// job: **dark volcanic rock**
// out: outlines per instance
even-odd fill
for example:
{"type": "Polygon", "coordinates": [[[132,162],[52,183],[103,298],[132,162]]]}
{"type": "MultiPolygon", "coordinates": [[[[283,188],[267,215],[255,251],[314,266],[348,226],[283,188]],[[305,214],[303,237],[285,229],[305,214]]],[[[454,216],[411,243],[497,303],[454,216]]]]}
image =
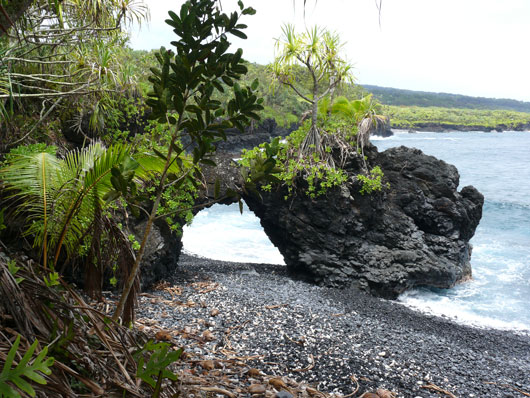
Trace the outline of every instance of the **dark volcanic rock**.
{"type": "MultiPolygon", "coordinates": [[[[166,279],[175,273],[178,265],[178,261],[182,247],[181,237],[174,232],[172,232],[168,226],[162,219],[153,224],[148,239],[141,265],[140,275],[142,290],[150,287],[158,281],[166,279]]],[[[138,221],[133,224],[129,223],[128,230],[134,234],[139,240],[142,238],[146,224],[146,220],[138,221]]]]}
{"type": "Polygon", "coordinates": [[[243,149],[250,149],[264,142],[269,142],[271,138],[277,137],[279,136],[284,137],[288,135],[293,131],[299,127],[295,122],[287,128],[278,126],[274,119],[265,119],[260,123],[247,128],[242,132],[236,129],[230,129],[226,131],[227,138],[226,141],[219,141],[216,145],[218,150],[235,153],[239,153],[243,149]]]}
{"type": "Polygon", "coordinates": [[[415,149],[400,147],[378,153],[376,147],[370,146],[365,152],[370,163],[380,165],[391,188],[372,195],[361,195],[355,176],[359,173],[359,159],[353,159],[347,166],[350,182],[342,187],[329,192],[324,196],[313,200],[301,194],[285,201],[283,191],[262,194],[263,200],[254,195],[245,195],[244,200],[260,219],[266,233],[283,255],[290,270],[317,282],[333,286],[355,285],[383,297],[393,298],[407,289],[420,285],[447,288],[471,276],[470,262],[471,246],[468,241],[473,235],[482,215],[483,196],[473,187],[465,187],[458,193],[459,175],[455,167],[415,149]]]}

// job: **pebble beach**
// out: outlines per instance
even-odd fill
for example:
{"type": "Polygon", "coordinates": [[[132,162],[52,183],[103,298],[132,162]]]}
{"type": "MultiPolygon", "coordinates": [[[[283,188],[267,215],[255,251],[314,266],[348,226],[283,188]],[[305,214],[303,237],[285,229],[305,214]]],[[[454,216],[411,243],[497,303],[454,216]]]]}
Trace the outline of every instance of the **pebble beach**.
{"type": "Polygon", "coordinates": [[[476,328],[457,324],[448,319],[426,315],[412,310],[399,303],[376,298],[354,289],[334,289],[317,286],[290,277],[284,265],[237,263],[218,261],[181,254],[179,272],[167,281],[141,296],[138,317],[139,326],[149,331],[167,331],[175,345],[183,346],[188,356],[204,360],[230,356],[243,359],[247,365],[266,374],[300,382],[322,392],[344,396],[355,392],[356,396],[379,389],[390,392],[396,397],[487,397],[512,398],[530,396],[530,336],[506,331],[476,328]]]}

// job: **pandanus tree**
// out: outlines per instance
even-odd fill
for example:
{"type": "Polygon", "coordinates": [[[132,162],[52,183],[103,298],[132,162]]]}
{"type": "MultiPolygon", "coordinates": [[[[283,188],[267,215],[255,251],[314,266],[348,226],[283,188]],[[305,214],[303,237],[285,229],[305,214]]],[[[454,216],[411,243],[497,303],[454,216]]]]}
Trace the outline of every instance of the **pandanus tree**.
{"type": "Polygon", "coordinates": [[[272,72],[280,83],[289,87],[300,97],[311,105],[311,127],[300,149],[301,156],[312,152],[323,153],[317,115],[320,101],[329,96],[333,98],[336,88],[341,84],[352,80],[351,66],[341,54],[343,44],[337,34],[320,28],[316,26],[301,33],[295,32],[294,26],[287,24],[282,27],[282,36],[276,40],[276,56],[272,66],[272,72]],[[296,81],[295,66],[302,66],[306,68],[310,76],[311,85],[309,91],[304,91],[303,85],[296,81]]]}

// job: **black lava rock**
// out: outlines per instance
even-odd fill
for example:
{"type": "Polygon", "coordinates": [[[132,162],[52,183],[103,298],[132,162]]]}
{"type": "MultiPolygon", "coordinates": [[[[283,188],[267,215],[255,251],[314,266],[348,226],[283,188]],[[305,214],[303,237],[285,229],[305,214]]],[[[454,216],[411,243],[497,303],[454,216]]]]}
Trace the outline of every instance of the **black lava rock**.
{"type": "Polygon", "coordinates": [[[376,193],[363,195],[359,193],[360,185],[356,177],[360,172],[360,157],[352,157],[346,167],[350,182],[314,200],[301,193],[285,201],[285,189],[269,192],[262,192],[260,196],[251,193],[242,195],[250,208],[259,218],[266,233],[282,254],[289,269],[294,273],[316,282],[332,286],[354,285],[382,297],[394,298],[405,290],[421,285],[448,288],[471,276],[470,258],[472,249],[469,243],[482,216],[483,196],[474,187],[465,187],[458,193],[459,175],[455,167],[415,149],[403,147],[393,148],[381,153],[371,145],[364,150],[369,164],[380,165],[390,188],[376,193]]]}

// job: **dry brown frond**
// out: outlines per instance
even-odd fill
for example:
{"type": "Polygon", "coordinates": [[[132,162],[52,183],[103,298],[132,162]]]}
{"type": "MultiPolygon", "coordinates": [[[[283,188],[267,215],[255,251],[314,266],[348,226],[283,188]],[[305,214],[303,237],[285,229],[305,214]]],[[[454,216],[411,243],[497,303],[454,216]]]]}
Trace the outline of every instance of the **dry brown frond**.
{"type": "MultiPolygon", "coordinates": [[[[60,286],[48,287],[37,274],[45,272],[42,267],[18,261],[17,265],[22,267],[16,274],[17,278],[25,278],[19,284],[11,274],[4,258],[0,256],[0,359],[5,358],[11,347],[11,343],[18,334],[22,335],[20,353],[24,352],[34,340],[39,339],[40,347],[49,346],[48,356],[55,358],[51,376],[46,376],[47,385],[34,385],[38,397],[76,397],[89,392],[88,396],[123,396],[124,390],[127,396],[138,397],[151,396],[150,391],[136,381],[136,364],[131,353],[144,345],[147,340],[147,336],[137,331],[129,329],[112,322],[105,314],[87,304],[84,298],[64,282],[60,286]]],[[[169,384],[163,390],[161,397],[170,397],[177,393],[177,385],[169,384]]]]}

